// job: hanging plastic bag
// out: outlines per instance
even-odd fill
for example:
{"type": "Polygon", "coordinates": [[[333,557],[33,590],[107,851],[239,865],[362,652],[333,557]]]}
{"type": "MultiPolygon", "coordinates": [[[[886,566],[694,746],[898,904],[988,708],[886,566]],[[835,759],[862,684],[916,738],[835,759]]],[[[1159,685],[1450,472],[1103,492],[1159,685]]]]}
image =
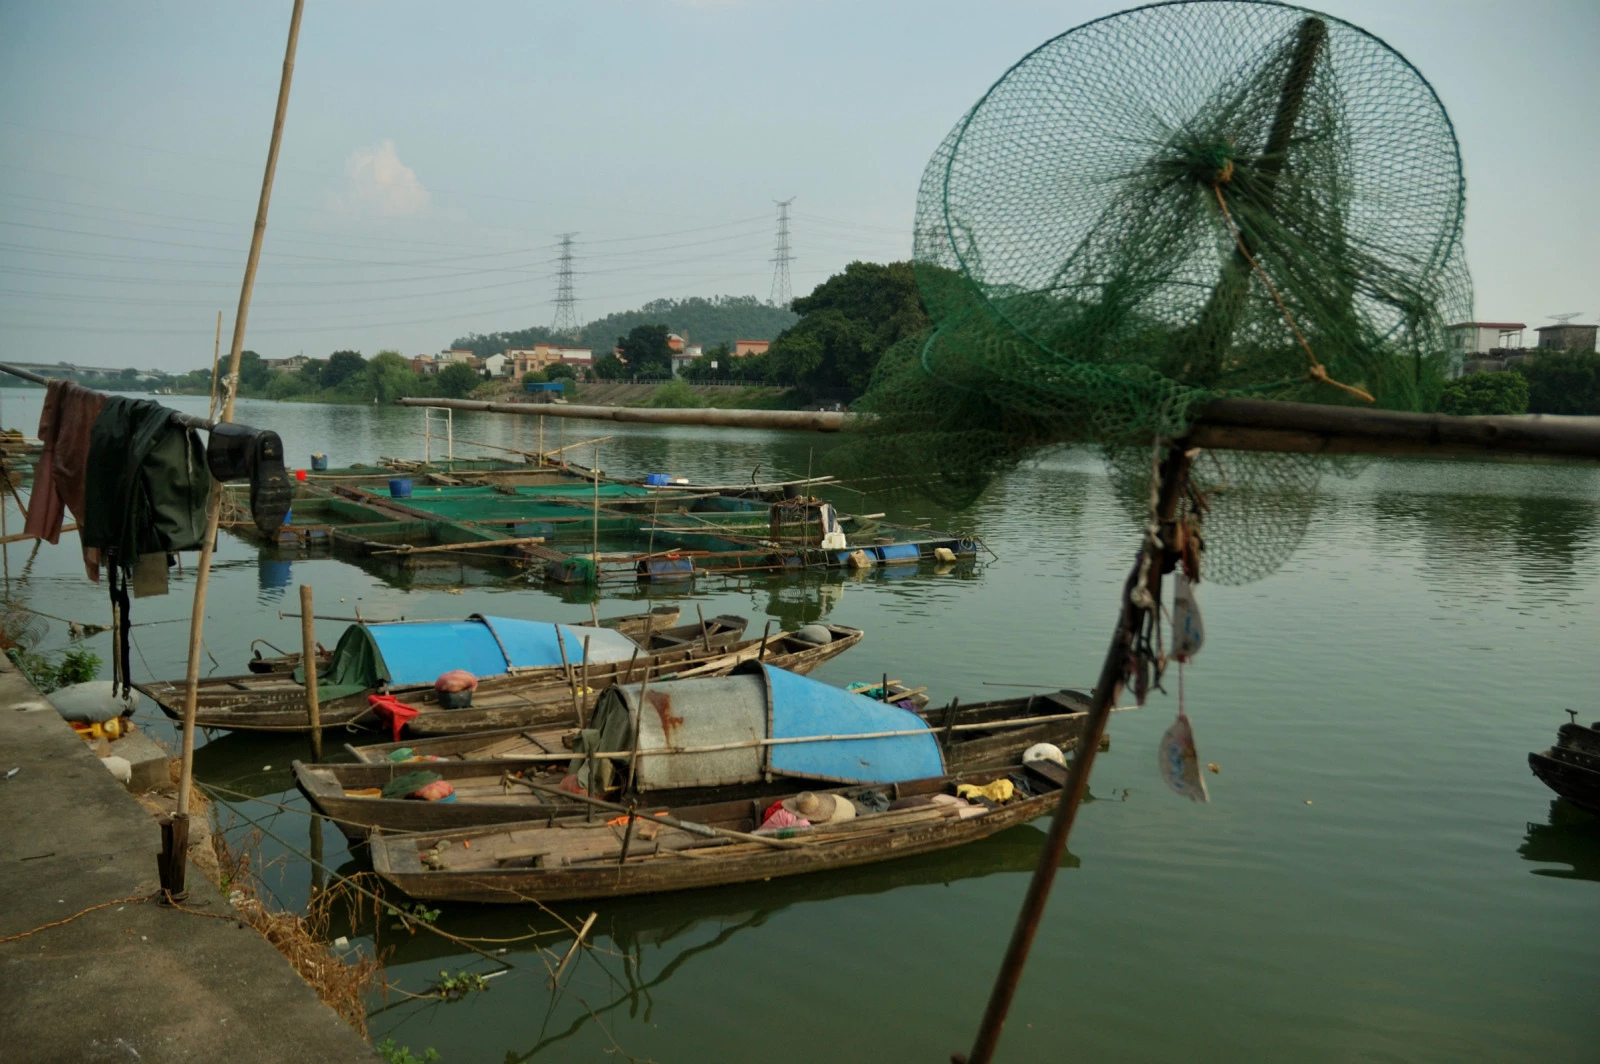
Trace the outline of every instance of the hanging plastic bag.
{"type": "Polygon", "coordinates": [[[1172,617],[1173,629],[1173,657],[1181,663],[1193,658],[1203,646],[1204,630],[1200,611],[1193,592],[1193,586],[1181,569],[1174,574],[1174,600],[1172,617]]]}
{"type": "Polygon", "coordinates": [[[1188,717],[1180,707],[1176,720],[1163,735],[1158,748],[1158,765],[1163,779],[1176,794],[1198,802],[1208,802],[1209,800],[1195,746],[1193,731],[1188,717]]]}

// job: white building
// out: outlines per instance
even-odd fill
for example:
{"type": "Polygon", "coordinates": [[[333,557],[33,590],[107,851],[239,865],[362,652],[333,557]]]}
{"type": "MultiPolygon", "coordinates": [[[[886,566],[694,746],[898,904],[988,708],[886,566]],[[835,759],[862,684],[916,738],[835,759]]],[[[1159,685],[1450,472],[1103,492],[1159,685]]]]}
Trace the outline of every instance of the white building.
{"type": "Polygon", "coordinates": [[[1526,327],[1524,323],[1494,322],[1464,322],[1446,327],[1454,338],[1456,351],[1459,356],[1469,359],[1485,355],[1495,349],[1519,349],[1524,346],[1523,333],[1526,327]]]}
{"type": "Polygon", "coordinates": [[[492,377],[499,377],[505,375],[508,360],[504,354],[493,354],[483,359],[482,363],[485,373],[492,377]]]}

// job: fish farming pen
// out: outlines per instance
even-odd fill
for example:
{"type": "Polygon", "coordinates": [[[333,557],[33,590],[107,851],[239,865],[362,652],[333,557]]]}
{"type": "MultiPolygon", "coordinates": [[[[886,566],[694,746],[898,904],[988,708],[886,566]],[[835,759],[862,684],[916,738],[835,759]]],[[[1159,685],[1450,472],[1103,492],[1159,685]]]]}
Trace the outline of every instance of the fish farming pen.
{"type": "Polygon", "coordinates": [[[974,561],[983,545],[976,538],[883,522],[883,514],[839,515],[830,504],[801,493],[803,484],[825,485],[834,479],[708,488],[618,480],[585,468],[535,467],[495,459],[428,464],[386,459],[381,469],[359,467],[309,474],[297,483],[292,508],[281,526],[263,533],[252,516],[245,487],[229,488],[221,525],[244,538],[275,549],[344,557],[378,570],[461,572],[465,568],[532,571],[557,584],[687,581],[702,575],[812,568],[863,569],[974,561]]]}

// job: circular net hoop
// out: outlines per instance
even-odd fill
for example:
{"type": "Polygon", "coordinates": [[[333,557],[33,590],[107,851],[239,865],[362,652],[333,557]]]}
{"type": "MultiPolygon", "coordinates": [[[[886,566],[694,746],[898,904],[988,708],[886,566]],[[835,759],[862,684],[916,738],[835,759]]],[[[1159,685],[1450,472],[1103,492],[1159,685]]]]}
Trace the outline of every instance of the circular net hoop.
{"type": "Polygon", "coordinates": [[[919,487],[957,502],[981,489],[988,477],[1040,446],[1077,440],[1122,447],[1183,434],[1203,403],[1228,395],[1434,410],[1453,358],[1444,326],[1470,316],[1471,290],[1462,251],[1463,181],[1454,129],[1432,88],[1408,62],[1376,37],[1337,19],[1300,8],[1245,0],[1197,0],[1137,8],[1085,24],[1043,44],[1006,72],[948,134],[924,171],[917,203],[915,254],[918,282],[935,329],[888,351],[859,407],[875,413],[846,459],[881,473],[915,470],[919,487]]]}

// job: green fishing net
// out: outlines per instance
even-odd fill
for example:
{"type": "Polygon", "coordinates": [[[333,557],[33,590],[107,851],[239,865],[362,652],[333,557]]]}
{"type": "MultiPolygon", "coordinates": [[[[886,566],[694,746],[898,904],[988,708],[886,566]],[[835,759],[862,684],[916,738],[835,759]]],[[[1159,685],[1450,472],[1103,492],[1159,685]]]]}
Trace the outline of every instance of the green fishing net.
{"type": "MultiPolygon", "coordinates": [[[[1462,251],[1463,181],[1454,129],[1432,88],[1408,62],[1376,37],[1330,16],[1274,3],[1199,0],[1140,7],[1086,24],[1045,43],[1007,71],[949,133],[924,171],[916,207],[915,254],[918,282],[934,328],[887,351],[857,409],[871,413],[840,457],[857,474],[900,475],[947,502],[967,502],[996,474],[1042,446],[1087,441],[1109,448],[1113,471],[1148,477],[1151,439],[1182,435],[1204,404],[1224,395],[1432,411],[1454,366],[1445,326],[1470,316],[1471,289],[1462,251]]],[[[1229,507],[1251,509],[1257,523],[1274,521],[1272,493],[1313,490],[1323,462],[1278,456],[1232,455],[1216,459],[1218,526],[1229,507]]],[[[1238,558],[1239,579],[1276,562],[1238,558]]]]}

